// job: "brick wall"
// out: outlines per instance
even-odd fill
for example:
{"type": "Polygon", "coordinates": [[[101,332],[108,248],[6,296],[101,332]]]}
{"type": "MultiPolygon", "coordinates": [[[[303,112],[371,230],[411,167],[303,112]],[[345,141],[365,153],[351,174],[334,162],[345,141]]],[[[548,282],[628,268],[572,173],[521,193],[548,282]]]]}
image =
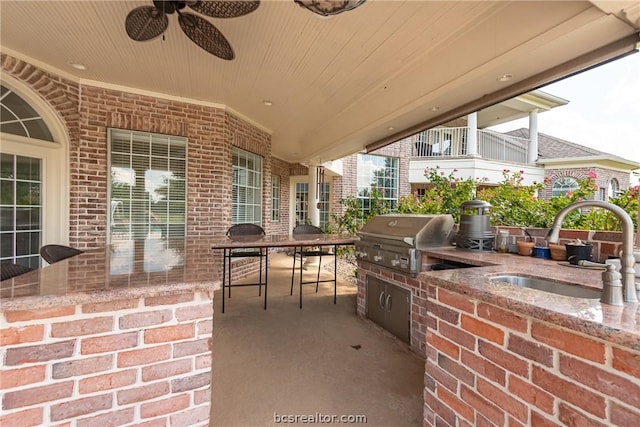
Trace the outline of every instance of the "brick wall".
{"type": "MultiPolygon", "coordinates": [[[[271,221],[271,215],[269,214],[268,218],[271,232],[278,234],[285,234],[289,233],[289,211],[290,189],[290,164],[275,158],[272,158],[272,166],[271,173],[280,177],[280,207],[279,211],[280,215],[279,221],[271,221]]],[[[269,196],[271,195],[271,191],[269,191],[269,196]]]]}
{"type": "Polygon", "coordinates": [[[213,318],[212,293],[198,292],[35,310],[6,312],[1,319],[0,337],[2,342],[0,358],[3,362],[0,389],[1,408],[0,426],[60,425],[74,419],[76,426],[90,426],[140,424],[183,426],[208,425],[210,406],[211,359],[213,318]]]}
{"type": "Polygon", "coordinates": [[[424,395],[425,399],[424,426],[522,426],[526,425],[545,426],[635,426],[640,418],[640,353],[560,327],[473,299],[467,296],[428,285],[427,320],[427,354],[424,395]]]}
{"type": "MultiPolygon", "coordinates": [[[[616,179],[620,190],[628,189],[630,185],[630,177],[628,172],[619,172],[609,169],[596,167],[594,168],[556,169],[545,169],[545,177],[549,182],[540,193],[541,199],[549,199],[552,195],[552,185],[555,180],[562,177],[570,177],[578,180],[582,180],[588,178],[590,172],[594,172],[597,176],[594,181],[598,187],[607,189],[607,195],[611,179],[616,179]]],[[[599,199],[599,194],[596,192],[592,199],[599,199]]]]}
{"type": "MultiPolygon", "coordinates": [[[[49,73],[18,59],[2,54],[0,60],[2,70],[21,81],[46,101],[61,119],[68,132],[69,156],[69,245],[82,249],[104,246],[107,240],[107,193],[109,174],[107,167],[107,135],[109,127],[187,137],[187,235],[192,237],[203,236],[222,236],[231,224],[232,166],[232,146],[263,156],[263,224],[267,233],[278,233],[288,229],[288,176],[289,165],[271,157],[271,138],[268,133],[224,110],[208,106],[79,84],[49,73]],[[271,174],[275,161],[282,181],[281,218],[280,223],[271,223],[271,174]]],[[[243,267],[235,271],[233,275],[255,271],[258,263],[242,261],[243,267]]]]}
{"type": "MultiPolygon", "coordinates": [[[[187,137],[188,142],[187,201],[187,235],[192,236],[219,236],[224,234],[231,222],[231,179],[232,147],[236,146],[256,154],[263,156],[264,191],[263,218],[266,230],[270,231],[270,202],[272,161],[270,135],[264,131],[224,110],[208,106],[79,84],[50,73],[18,59],[2,54],[0,60],[2,70],[16,78],[46,101],[61,119],[67,131],[69,148],[69,241],[71,245],[82,249],[104,245],[107,237],[107,190],[109,174],[107,170],[107,129],[111,127],[187,137]]],[[[287,168],[280,165],[280,173],[286,176],[287,168]]],[[[288,200],[282,200],[283,207],[288,208],[288,200]]]]}

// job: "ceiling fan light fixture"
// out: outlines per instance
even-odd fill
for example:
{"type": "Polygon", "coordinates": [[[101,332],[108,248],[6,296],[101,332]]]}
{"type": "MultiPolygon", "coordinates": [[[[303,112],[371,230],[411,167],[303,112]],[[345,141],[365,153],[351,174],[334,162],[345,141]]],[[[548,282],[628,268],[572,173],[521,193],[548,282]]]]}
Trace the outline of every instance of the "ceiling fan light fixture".
{"type": "Polygon", "coordinates": [[[367,0],[294,0],[298,5],[322,16],[330,16],[354,9],[364,3],[367,0]]]}

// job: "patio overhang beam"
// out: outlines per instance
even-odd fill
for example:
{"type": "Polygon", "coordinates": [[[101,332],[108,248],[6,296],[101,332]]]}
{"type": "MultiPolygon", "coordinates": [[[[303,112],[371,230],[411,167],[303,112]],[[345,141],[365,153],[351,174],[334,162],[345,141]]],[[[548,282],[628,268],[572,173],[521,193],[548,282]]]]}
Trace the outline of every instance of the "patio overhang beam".
{"type": "Polygon", "coordinates": [[[429,120],[425,121],[365,146],[366,152],[370,152],[411,136],[419,132],[426,130],[515,97],[558,81],[637,52],[640,45],[640,34],[636,33],[611,43],[540,73],[518,82],[508,87],[477,99],[440,115],[429,120]]]}

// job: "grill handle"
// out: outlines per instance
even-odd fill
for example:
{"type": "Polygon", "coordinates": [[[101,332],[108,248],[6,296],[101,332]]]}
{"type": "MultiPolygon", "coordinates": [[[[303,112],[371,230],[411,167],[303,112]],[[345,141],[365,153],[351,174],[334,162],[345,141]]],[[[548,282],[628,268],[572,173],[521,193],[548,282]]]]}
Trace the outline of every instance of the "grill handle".
{"type": "Polygon", "coordinates": [[[360,236],[366,237],[378,240],[385,240],[390,241],[390,240],[402,242],[411,247],[415,246],[415,237],[409,237],[395,236],[387,234],[374,233],[368,232],[361,232],[356,233],[360,236]]]}

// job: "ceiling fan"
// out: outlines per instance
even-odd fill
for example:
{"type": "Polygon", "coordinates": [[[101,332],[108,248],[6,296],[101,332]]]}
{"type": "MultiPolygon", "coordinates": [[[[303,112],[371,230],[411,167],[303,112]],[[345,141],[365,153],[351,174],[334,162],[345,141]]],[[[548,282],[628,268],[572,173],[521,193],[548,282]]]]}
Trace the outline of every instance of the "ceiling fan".
{"type": "Polygon", "coordinates": [[[190,1],[160,0],[153,0],[153,6],[144,6],[133,9],[127,16],[125,22],[125,28],[128,35],[133,41],[146,41],[160,36],[168,27],[168,16],[176,12],[181,29],[193,42],[206,51],[222,59],[233,60],[235,56],[233,49],[222,33],[212,24],[205,19],[195,14],[184,12],[183,9],[188,6],[192,10],[207,16],[217,18],[230,18],[242,16],[255,11],[259,5],[259,0],[253,1],[206,1],[194,0],[190,1]]]}

